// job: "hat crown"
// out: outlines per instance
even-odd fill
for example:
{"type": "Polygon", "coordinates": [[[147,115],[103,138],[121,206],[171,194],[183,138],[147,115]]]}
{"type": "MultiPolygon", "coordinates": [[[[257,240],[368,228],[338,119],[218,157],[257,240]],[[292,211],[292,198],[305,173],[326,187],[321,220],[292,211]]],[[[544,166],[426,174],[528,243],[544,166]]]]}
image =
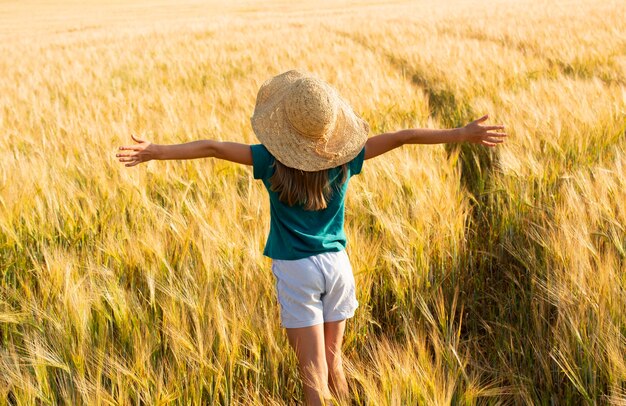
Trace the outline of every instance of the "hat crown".
{"type": "Polygon", "coordinates": [[[299,79],[295,82],[284,100],[286,116],[292,126],[301,134],[313,138],[324,138],[327,133],[333,128],[337,117],[337,100],[332,88],[321,80],[308,77],[299,79]]]}

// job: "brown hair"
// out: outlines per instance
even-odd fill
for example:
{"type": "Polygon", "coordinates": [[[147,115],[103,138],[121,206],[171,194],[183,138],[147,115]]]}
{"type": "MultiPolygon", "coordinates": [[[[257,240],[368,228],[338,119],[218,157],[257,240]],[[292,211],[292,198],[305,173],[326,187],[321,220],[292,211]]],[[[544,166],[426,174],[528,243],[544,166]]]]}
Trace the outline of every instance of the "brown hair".
{"type": "MultiPolygon", "coordinates": [[[[312,172],[304,171],[285,166],[277,160],[274,161],[275,170],[269,181],[271,185],[271,190],[277,193],[280,201],[290,206],[298,204],[302,204],[305,210],[315,211],[325,209],[330,198],[333,192],[329,181],[329,169],[312,172]]],[[[337,185],[338,189],[347,179],[347,164],[341,165],[342,177],[341,182],[337,185]]]]}

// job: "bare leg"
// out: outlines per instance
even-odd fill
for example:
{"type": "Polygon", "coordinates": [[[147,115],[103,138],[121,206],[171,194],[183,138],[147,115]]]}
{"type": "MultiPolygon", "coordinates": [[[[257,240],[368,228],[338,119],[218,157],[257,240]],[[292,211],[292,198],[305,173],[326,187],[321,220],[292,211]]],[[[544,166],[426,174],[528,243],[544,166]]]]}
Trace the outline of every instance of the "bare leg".
{"type": "Polygon", "coordinates": [[[331,392],[337,399],[346,400],[349,396],[349,391],[343,368],[342,359],[342,349],[341,351],[346,320],[337,321],[324,323],[324,336],[326,360],[328,366],[329,378],[329,384],[331,392]]]}
{"type": "Polygon", "coordinates": [[[295,328],[286,328],[289,341],[295,352],[299,362],[299,368],[303,383],[306,401],[307,405],[324,405],[324,400],[331,397],[328,387],[328,369],[325,356],[324,337],[324,324],[320,324],[309,327],[295,328]]]}

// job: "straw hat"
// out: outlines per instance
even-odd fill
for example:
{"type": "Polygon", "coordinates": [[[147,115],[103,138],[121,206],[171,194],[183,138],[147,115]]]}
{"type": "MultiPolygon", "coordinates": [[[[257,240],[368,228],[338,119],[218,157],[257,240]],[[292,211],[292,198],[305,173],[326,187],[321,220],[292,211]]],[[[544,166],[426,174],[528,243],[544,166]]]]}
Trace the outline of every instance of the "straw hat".
{"type": "Polygon", "coordinates": [[[368,137],[369,125],[353,111],[349,104],[342,98],[334,88],[327,83],[310,75],[292,69],[268,80],[260,88],[251,122],[253,129],[258,138],[275,158],[286,166],[306,171],[317,171],[335,167],[350,161],[360,152],[368,137]]]}

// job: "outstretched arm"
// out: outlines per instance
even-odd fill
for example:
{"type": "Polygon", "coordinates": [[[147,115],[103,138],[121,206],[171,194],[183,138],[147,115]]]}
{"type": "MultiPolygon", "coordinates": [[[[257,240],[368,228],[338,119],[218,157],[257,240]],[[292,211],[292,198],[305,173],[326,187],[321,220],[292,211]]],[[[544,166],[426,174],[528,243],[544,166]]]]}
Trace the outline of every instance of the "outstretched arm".
{"type": "Polygon", "coordinates": [[[252,165],[252,157],[250,145],[232,142],[223,142],[211,140],[199,140],[181,144],[163,145],[154,144],[148,141],[139,139],[132,135],[132,139],[139,144],[128,146],[123,146],[118,149],[121,151],[129,151],[116,154],[116,157],[128,167],[134,166],[140,163],[152,160],[193,159],[211,157],[222,159],[246,165],[252,165]]]}
{"type": "Polygon", "coordinates": [[[488,114],[462,127],[451,129],[407,129],[389,133],[385,133],[369,138],[365,147],[365,155],[364,159],[370,159],[406,144],[425,144],[448,143],[464,142],[477,143],[491,147],[503,142],[507,134],[503,132],[488,132],[494,130],[504,130],[504,125],[483,126],[479,124],[488,119],[488,114]]]}

